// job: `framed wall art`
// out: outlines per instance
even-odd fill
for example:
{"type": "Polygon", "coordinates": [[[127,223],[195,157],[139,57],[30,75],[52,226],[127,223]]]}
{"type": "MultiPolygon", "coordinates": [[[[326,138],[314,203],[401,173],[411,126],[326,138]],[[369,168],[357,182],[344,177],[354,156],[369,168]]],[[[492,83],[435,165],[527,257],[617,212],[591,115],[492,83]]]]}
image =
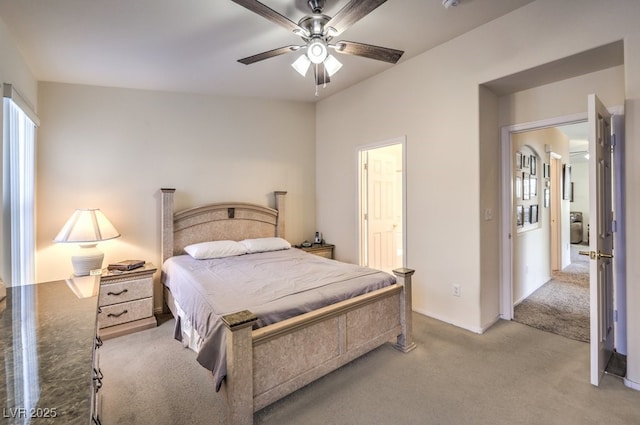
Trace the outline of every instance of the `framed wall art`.
{"type": "Polygon", "coordinates": [[[563,164],[562,169],[562,182],[563,192],[562,196],[563,200],[571,200],[572,196],[571,191],[572,187],[571,186],[571,165],[567,164],[563,164]]]}
{"type": "Polygon", "coordinates": [[[535,177],[530,177],[530,197],[536,197],[537,195],[537,178],[535,177]]]}
{"type": "Polygon", "coordinates": [[[529,173],[522,173],[523,185],[523,194],[522,199],[525,200],[529,200],[530,198],[530,178],[529,173]]]}
{"type": "Polygon", "coordinates": [[[531,205],[530,208],[530,223],[533,224],[537,223],[538,221],[538,205],[531,205]]]}
{"type": "Polygon", "coordinates": [[[550,204],[550,189],[547,187],[545,188],[544,189],[543,204],[545,208],[548,208],[550,204]]]}
{"type": "Polygon", "coordinates": [[[537,165],[537,159],[535,155],[531,155],[530,158],[530,174],[532,175],[536,175],[537,165]]]}
{"type": "Polygon", "coordinates": [[[517,205],[516,208],[516,226],[519,227],[523,227],[524,223],[523,205],[517,205]]]}

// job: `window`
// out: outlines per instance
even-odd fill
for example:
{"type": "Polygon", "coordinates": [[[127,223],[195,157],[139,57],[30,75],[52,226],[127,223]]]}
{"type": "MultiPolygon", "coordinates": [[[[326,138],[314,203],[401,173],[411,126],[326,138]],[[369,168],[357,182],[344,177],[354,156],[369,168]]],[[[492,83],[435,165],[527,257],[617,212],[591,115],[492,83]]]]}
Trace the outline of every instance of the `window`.
{"type": "Polygon", "coordinates": [[[35,277],[35,134],[38,118],[10,84],[3,84],[3,195],[2,199],[3,213],[3,249],[5,261],[5,279],[10,278],[12,286],[34,283],[35,277]]]}

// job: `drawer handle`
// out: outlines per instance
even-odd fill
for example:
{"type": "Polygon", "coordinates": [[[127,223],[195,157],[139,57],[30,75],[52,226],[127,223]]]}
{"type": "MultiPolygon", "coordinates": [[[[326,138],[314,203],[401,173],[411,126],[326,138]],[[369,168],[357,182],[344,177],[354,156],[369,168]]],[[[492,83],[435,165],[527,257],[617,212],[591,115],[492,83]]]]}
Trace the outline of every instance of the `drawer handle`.
{"type": "Polygon", "coordinates": [[[95,388],[96,393],[101,389],[102,385],[102,381],[104,377],[104,376],[101,371],[101,370],[94,368],[93,371],[94,371],[94,375],[93,380],[96,381],[95,388]]]}
{"type": "Polygon", "coordinates": [[[115,293],[110,291],[106,294],[109,295],[118,296],[127,292],[129,291],[126,289],[124,289],[119,292],[115,293]]]}
{"type": "Polygon", "coordinates": [[[122,315],[127,313],[129,311],[127,310],[126,309],[121,312],[116,314],[112,313],[110,313],[106,316],[109,317],[117,317],[115,318],[122,316],[122,315]]]}

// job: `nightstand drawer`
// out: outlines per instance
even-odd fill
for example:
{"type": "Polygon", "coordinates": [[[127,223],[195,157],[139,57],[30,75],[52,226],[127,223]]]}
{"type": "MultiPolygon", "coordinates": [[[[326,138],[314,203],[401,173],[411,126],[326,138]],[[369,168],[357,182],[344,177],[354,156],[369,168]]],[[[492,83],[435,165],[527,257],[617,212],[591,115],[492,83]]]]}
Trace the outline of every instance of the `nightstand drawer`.
{"type": "Polygon", "coordinates": [[[333,259],[333,250],[332,248],[330,249],[322,249],[314,251],[311,253],[318,256],[326,258],[333,259]]]}
{"type": "Polygon", "coordinates": [[[114,283],[102,284],[100,288],[99,303],[100,306],[104,306],[145,298],[152,297],[153,293],[153,279],[150,277],[145,277],[143,278],[123,281],[114,283]]]}
{"type": "Polygon", "coordinates": [[[297,248],[314,255],[330,259],[334,259],[334,251],[335,245],[331,244],[314,244],[310,246],[304,246],[298,245],[297,248]]]}
{"type": "Polygon", "coordinates": [[[100,307],[101,311],[98,315],[98,322],[99,328],[103,328],[153,316],[153,298],[146,298],[143,299],[100,307]]]}

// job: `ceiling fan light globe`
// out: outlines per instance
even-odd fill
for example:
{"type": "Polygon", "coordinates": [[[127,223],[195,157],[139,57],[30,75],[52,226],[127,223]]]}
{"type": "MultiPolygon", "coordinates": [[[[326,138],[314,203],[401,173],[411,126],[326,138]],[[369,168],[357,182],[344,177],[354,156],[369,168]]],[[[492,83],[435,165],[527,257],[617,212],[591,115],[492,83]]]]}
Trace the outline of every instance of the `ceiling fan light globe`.
{"type": "Polygon", "coordinates": [[[327,48],[325,43],[320,40],[316,40],[309,43],[307,50],[307,56],[310,61],[315,64],[320,64],[326,59],[327,55],[327,48]]]}
{"type": "Polygon", "coordinates": [[[333,55],[328,55],[324,62],[325,68],[330,77],[332,76],[342,67],[342,63],[336,59],[333,55]]]}
{"type": "Polygon", "coordinates": [[[306,55],[301,55],[297,60],[293,62],[291,66],[302,76],[306,76],[306,74],[311,64],[311,62],[307,57],[306,55]]]}

